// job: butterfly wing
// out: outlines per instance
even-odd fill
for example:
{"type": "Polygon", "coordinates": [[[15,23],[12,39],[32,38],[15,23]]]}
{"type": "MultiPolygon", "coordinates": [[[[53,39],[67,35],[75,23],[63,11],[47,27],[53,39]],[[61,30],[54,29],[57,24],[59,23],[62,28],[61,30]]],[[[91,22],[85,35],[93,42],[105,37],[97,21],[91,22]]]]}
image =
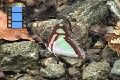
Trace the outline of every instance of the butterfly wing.
{"type": "Polygon", "coordinates": [[[56,25],[53,30],[51,36],[50,36],[47,44],[48,50],[53,52],[58,55],[62,55],[71,57],[84,58],[85,58],[85,53],[83,49],[79,48],[77,44],[72,40],[71,41],[70,35],[67,29],[66,25],[64,25],[63,20],[60,20],[59,24],[56,25]]]}
{"type": "Polygon", "coordinates": [[[75,52],[71,46],[70,47],[69,43],[66,42],[65,39],[58,39],[58,40],[54,42],[53,47],[53,52],[57,54],[62,55],[73,57],[77,57],[76,53],[75,52]]]}
{"type": "Polygon", "coordinates": [[[61,38],[55,41],[53,45],[53,51],[55,54],[67,56],[72,57],[78,57],[80,55],[81,58],[85,58],[85,52],[81,49],[80,48],[75,50],[71,45],[70,43],[65,40],[69,38],[64,37],[66,38],[61,38]],[[80,54],[79,55],[75,52],[79,52],[80,54]],[[81,55],[82,54],[84,55],[81,55]]]}

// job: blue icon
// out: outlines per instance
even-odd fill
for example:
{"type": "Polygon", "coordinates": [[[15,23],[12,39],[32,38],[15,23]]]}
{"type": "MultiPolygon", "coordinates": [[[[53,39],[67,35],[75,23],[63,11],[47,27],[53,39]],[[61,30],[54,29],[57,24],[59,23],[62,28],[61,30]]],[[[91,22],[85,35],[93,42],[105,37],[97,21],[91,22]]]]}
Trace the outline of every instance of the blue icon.
{"type": "Polygon", "coordinates": [[[26,21],[26,8],[25,7],[10,7],[7,9],[8,13],[8,22],[7,20],[8,24],[8,28],[22,28],[26,27],[26,23],[24,23],[28,21],[26,21]],[[25,18],[23,18],[24,16],[25,18]],[[12,18],[9,18],[10,17],[12,18]]]}
{"type": "Polygon", "coordinates": [[[22,28],[22,22],[12,22],[12,28],[22,28]]]}
{"type": "Polygon", "coordinates": [[[22,13],[12,13],[12,21],[22,21],[22,13]]]}
{"type": "Polygon", "coordinates": [[[12,12],[22,12],[22,7],[12,7],[12,12]]]}

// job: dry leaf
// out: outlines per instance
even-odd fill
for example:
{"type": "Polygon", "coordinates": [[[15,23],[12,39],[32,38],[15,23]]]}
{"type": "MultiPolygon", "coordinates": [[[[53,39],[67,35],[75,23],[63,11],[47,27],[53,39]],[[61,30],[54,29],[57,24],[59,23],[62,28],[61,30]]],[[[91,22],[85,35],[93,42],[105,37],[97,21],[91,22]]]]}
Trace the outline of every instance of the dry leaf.
{"type": "Polygon", "coordinates": [[[27,28],[16,29],[8,28],[7,27],[7,16],[4,12],[0,11],[0,38],[3,39],[11,41],[13,41],[21,39],[27,39],[31,41],[35,41],[28,35],[27,28]]]}
{"type": "Polygon", "coordinates": [[[119,52],[120,54],[120,35],[116,35],[111,33],[110,34],[106,34],[105,37],[108,42],[108,46],[115,51],[119,52]]]}
{"type": "Polygon", "coordinates": [[[118,51],[116,52],[120,53],[120,20],[115,27],[116,28],[110,31],[112,32],[105,34],[105,38],[108,42],[108,46],[115,51],[118,51]]]}
{"type": "Polygon", "coordinates": [[[14,0],[6,0],[10,3],[14,2],[14,0]]]}

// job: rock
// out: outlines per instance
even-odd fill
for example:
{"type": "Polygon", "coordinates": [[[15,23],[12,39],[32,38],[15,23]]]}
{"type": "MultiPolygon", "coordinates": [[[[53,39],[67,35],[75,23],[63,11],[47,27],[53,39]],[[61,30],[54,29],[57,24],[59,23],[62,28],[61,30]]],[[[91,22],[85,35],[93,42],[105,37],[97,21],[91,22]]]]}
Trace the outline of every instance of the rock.
{"type": "Polygon", "coordinates": [[[15,80],[35,80],[32,76],[26,75],[23,76],[15,80]]]}
{"type": "Polygon", "coordinates": [[[120,8],[120,1],[118,0],[114,0],[118,8],[119,10],[120,8]]]}
{"type": "Polygon", "coordinates": [[[47,50],[44,50],[40,49],[40,55],[43,59],[44,58],[55,56],[53,55],[55,54],[47,50]]]}
{"type": "Polygon", "coordinates": [[[59,6],[64,4],[67,3],[67,0],[58,0],[57,6],[58,5],[59,6]]]}
{"type": "Polygon", "coordinates": [[[20,2],[16,2],[9,5],[11,7],[24,7],[26,6],[22,3],[20,2]]]}
{"type": "Polygon", "coordinates": [[[91,54],[99,53],[101,50],[102,49],[88,49],[86,52],[88,55],[91,54]]]}
{"type": "Polygon", "coordinates": [[[79,74],[80,74],[79,69],[78,71],[75,67],[71,67],[67,70],[69,71],[69,75],[71,76],[75,76],[79,74]]]}
{"type": "Polygon", "coordinates": [[[95,25],[91,26],[90,30],[91,36],[92,37],[96,36],[94,35],[99,36],[103,36],[103,34],[106,34],[110,27],[107,26],[103,24],[104,25],[95,25]]]}
{"type": "MultiPolygon", "coordinates": [[[[25,0],[27,7],[28,6],[32,6],[36,4],[35,2],[39,2],[39,0],[25,0]]],[[[24,1],[24,0],[23,0],[23,1],[24,1]]]]}
{"type": "Polygon", "coordinates": [[[111,17],[117,21],[120,19],[120,11],[118,7],[115,2],[116,1],[107,1],[107,6],[108,6],[110,11],[111,17]]]}
{"type": "Polygon", "coordinates": [[[49,19],[51,20],[37,21],[36,21],[30,24],[30,28],[31,34],[40,36],[43,40],[47,41],[47,40],[52,32],[53,27],[55,26],[58,21],[57,19],[49,19]]]}
{"type": "Polygon", "coordinates": [[[119,59],[118,58],[117,53],[108,47],[105,47],[100,53],[103,60],[107,61],[111,66],[112,66],[115,61],[119,59]]]}
{"type": "Polygon", "coordinates": [[[102,58],[101,57],[99,53],[101,52],[101,49],[96,49],[92,48],[94,49],[89,49],[86,51],[87,55],[86,56],[86,61],[90,62],[91,63],[92,62],[101,61],[102,58]]]}
{"type": "MultiPolygon", "coordinates": [[[[91,62],[100,61],[101,61],[102,58],[101,57],[98,53],[95,53],[97,51],[93,51],[95,52],[91,54],[90,54],[92,52],[89,52],[89,53],[86,57],[86,60],[91,62]]],[[[94,48],[94,50],[95,50],[95,49],[94,48]]]]}
{"type": "Polygon", "coordinates": [[[63,5],[59,7],[57,7],[57,11],[59,12],[63,10],[68,7],[70,6],[67,5],[63,5]]]}
{"type": "Polygon", "coordinates": [[[70,19],[68,20],[73,20],[86,22],[91,24],[95,24],[98,23],[96,24],[103,23],[103,20],[102,19],[106,18],[108,15],[108,8],[104,2],[102,1],[94,0],[90,0],[88,1],[84,1],[76,3],[65,9],[59,13],[58,14],[60,17],[61,15],[66,17],[70,19]]]}
{"type": "Polygon", "coordinates": [[[0,56],[1,60],[0,65],[0,70],[10,71],[19,70],[25,70],[29,68],[30,69],[38,69],[38,65],[37,67],[39,56],[39,49],[38,45],[33,42],[29,41],[24,41],[20,42],[16,42],[10,43],[1,44],[0,51],[0,56]]]}
{"type": "Polygon", "coordinates": [[[50,64],[55,63],[53,64],[57,64],[57,60],[55,58],[51,57],[50,58],[42,59],[40,63],[41,63],[42,66],[46,67],[50,64]]]}
{"type": "Polygon", "coordinates": [[[82,65],[84,63],[85,59],[79,59],[67,57],[61,57],[66,63],[72,66],[78,67],[82,65]]]}
{"type": "Polygon", "coordinates": [[[4,71],[0,71],[0,78],[4,78],[5,76],[6,75],[2,72],[4,71]]]}
{"type": "Polygon", "coordinates": [[[11,76],[6,79],[8,80],[17,80],[19,78],[24,76],[24,74],[17,73],[14,77],[14,75],[9,75],[11,76]]]}
{"type": "MultiPolygon", "coordinates": [[[[78,69],[74,67],[70,67],[68,70],[69,74],[71,78],[67,80],[80,80],[82,76],[82,75],[79,70],[80,69],[78,69]]],[[[65,80],[66,80],[66,79],[65,78],[65,80]]]]}
{"type": "Polygon", "coordinates": [[[110,65],[105,61],[101,62],[93,62],[88,65],[83,71],[83,79],[88,80],[105,80],[107,78],[110,71],[110,65]]]}
{"type": "Polygon", "coordinates": [[[112,78],[117,77],[115,78],[119,77],[120,79],[119,75],[120,77],[120,60],[116,60],[114,64],[112,70],[111,68],[110,77],[114,77],[112,78]]]}
{"type": "Polygon", "coordinates": [[[65,70],[63,66],[64,65],[58,64],[50,64],[46,67],[48,68],[43,69],[45,68],[41,68],[40,73],[41,76],[42,74],[42,77],[55,78],[59,78],[64,75],[65,75],[65,70]]]}
{"type": "MultiPolygon", "coordinates": [[[[78,21],[80,22],[71,22],[71,25],[72,31],[74,35],[76,40],[80,40],[83,39],[81,40],[88,38],[88,31],[90,27],[90,25],[86,23],[82,22],[78,21]]],[[[84,41],[83,40],[83,42],[84,42],[84,41]]]]}
{"type": "Polygon", "coordinates": [[[39,75],[39,70],[30,70],[29,69],[28,74],[34,76],[39,75]]]}
{"type": "Polygon", "coordinates": [[[105,45],[102,40],[100,40],[96,42],[94,46],[94,48],[101,49],[99,48],[104,48],[105,46],[105,45]]]}

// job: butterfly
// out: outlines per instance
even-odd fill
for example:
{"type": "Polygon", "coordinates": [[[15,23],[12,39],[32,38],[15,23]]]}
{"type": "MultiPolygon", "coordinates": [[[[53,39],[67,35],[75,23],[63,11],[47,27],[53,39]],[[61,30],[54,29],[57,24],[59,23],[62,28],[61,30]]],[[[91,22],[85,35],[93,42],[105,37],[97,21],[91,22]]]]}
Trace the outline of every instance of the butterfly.
{"type": "Polygon", "coordinates": [[[81,58],[85,58],[85,51],[77,45],[77,43],[72,39],[70,34],[69,33],[67,29],[68,28],[65,24],[63,19],[62,19],[57,23],[59,24],[56,24],[48,40],[47,46],[49,51],[50,51],[58,55],[61,55],[71,57],[81,58]]]}

